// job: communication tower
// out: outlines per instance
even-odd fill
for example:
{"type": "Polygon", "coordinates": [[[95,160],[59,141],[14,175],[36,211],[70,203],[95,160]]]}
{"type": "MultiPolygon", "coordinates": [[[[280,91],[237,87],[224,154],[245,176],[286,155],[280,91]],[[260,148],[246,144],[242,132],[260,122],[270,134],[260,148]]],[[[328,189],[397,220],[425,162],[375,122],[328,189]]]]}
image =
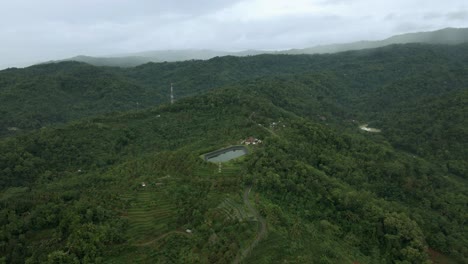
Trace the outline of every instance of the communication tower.
{"type": "Polygon", "coordinates": [[[171,83],[171,87],[170,92],[171,92],[170,96],[171,104],[175,103],[174,102],[173,87],[173,83],[171,83]]]}

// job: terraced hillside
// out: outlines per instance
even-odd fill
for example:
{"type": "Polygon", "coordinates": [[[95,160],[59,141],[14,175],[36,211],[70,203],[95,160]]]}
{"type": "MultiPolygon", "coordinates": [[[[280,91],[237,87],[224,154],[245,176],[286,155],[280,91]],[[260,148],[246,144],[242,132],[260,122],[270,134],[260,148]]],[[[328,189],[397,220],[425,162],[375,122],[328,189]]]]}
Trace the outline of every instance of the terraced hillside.
{"type": "Polygon", "coordinates": [[[175,228],[174,223],[176,212],[174,202],[169,199],[169,195],[167,192],[167,186],[163,183],[158,183],[158,185],[151,185],[149,184],[140,188],[133,194],[134,198],[130,200],[130,208],[128,209],[126,217],[129,222],[129,228],[128,232],[129,242],[136,245],[151,241],[175,228]]]}
{"type": "Polygon", "coordinates": [[[253,214],[247,210],[242,202],[230,197],[226,197],[220,204],[217,208],[224,214],[226,218],[231,220],[248,221],[254,221],[255,219],[253,214]]]}
{"type": "Polygon", "coordinates": [[[185,253],[190,252],[199,258],[200,263],[210,262],[208,257],[212,254],[213,248],[230,253],[232,260],[243,249],[249,247],[257,236],[257,220],[245,205],[241,195],[242,161],[232,161],[223,164],[220,173],[218,164],[203,162],[193,171],[193,175],[169,175],[157,178],[147,177],[144,184],[133,178],[133,189],[119,196],[126,206],[123,216],[128,222],[126,247],[117,246],[108,254],[109,258],[105,263],[175,263],[181,259],[180,252],[170,252],[175,248],[174,244],[187,245],[185,253]],[[203,210],[209,217],[210,222],[200,225],[199,220],[201,216],[198,212],[203,210]],[[205,194],[198,199],[193,199],[184,192],[180,192],[185,189],[195,196],[201,191],[205,194]],[[182,217],[186,215],[188,209],[188,220],[181,221],[182,217]],[[205,230],[204,225],[209,225],[211,231],[205,230]],[[232,248],[223,248],[227,242],[232,248]],[[232,239],[238,244],[233,248],[232,239]]]}

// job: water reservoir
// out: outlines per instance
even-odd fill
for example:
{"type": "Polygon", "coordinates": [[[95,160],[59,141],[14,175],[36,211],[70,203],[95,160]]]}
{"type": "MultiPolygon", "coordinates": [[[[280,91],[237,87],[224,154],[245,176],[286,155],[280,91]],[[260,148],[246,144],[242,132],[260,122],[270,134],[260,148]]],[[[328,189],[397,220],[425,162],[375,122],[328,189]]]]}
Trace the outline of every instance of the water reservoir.
{"type": "Polygon", "coordinates": [[[226,162],[233,159],[240,157],[247,154],[248,152],[247,148],[243,146],[235,146],[223,149],[204,154],[204,159],[209,162],[216,162],[214,163],[222,162],[226,162]]]}

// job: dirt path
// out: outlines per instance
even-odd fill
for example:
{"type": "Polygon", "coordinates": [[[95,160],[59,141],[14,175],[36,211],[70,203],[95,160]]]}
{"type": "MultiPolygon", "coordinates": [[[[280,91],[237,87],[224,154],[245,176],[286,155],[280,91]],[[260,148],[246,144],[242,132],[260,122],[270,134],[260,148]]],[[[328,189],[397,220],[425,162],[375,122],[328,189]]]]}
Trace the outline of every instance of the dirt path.
{"type": "Polygon", "coordinates": [[[157,237],[156,238],[146,242],[142,243],[137,243],[133,245],[137,246],[147,246],[156,242],[172,234],[180,234],[184,235],[189,236],[189,234],[185,232],[176,230],[175,231],[171,231],[167,233],[161,235],[157,237]]]}
{"type": "Polygon", "coordinates": [[[258,221],[259,225],[259,229],[257,234],[253,242],[246,248],[241,251],[236,257],[233,262],[233,264],[237,264],[242,262],[258,244],[266,235],[267,233],[267,227],[266,222],[256,209],[253,207],[249,199],[249,196],[251,192],[252,187],[250,186],[245,188],[243,196],[243,200],[248,209],[254,216],[258,221]]]}
{"type": "Polygon", "coordinates": [[[255,116],[255,112],[253,112],[249,115],[248,119],[252,122],[261,127],[265,130],[272,134],[273,136],[278,137],[280,136],[275,132],[272,130],[268,128],[267,127],[260,124],[257,124],[253,119],[254,114],[255,116]]]}

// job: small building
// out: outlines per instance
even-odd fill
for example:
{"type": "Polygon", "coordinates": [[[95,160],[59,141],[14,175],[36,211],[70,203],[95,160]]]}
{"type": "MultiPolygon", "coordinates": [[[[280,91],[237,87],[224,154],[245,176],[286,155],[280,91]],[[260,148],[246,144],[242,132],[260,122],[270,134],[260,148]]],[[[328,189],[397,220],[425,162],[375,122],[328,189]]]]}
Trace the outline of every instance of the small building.
{"type": "Polygon", "coordinates": [[[322,121],[327,121],[327,118],[323,115],[318,115],[319,119],[322,121]]]}
{"type": "Polygon", "coordinates": [[[252,137],[248,137],[248,138],[242,141],[241,144],[250,145],[254,145],[261,144],[262,142],[262,141],[256,138],[252,137]]]}

